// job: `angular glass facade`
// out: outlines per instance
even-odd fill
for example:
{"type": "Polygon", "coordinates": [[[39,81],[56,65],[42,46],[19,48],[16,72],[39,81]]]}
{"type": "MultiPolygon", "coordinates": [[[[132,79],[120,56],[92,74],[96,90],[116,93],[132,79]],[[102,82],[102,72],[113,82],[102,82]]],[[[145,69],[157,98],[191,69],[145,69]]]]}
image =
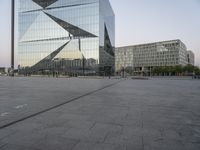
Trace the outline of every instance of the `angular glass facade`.
{"type": "Polygon", "coordinates": [[[115,35],[115,19],[113,11],[108,0],[19,0],[20,4],[19,11],[19,33],[18,46],[19,70],[21,74],[38,74],[46,72],[52,73],[55,72],[62,74],[74,74],[78,75],[97,74],[102,74],[114,72],[114,57],[115,35]]]}

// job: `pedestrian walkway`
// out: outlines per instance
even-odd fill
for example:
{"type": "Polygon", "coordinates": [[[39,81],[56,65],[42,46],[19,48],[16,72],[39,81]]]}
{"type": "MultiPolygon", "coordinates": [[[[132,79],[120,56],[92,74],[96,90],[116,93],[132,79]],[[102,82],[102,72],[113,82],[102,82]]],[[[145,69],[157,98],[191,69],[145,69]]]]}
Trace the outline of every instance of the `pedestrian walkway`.
{"type": "Polygon", "coordinates": [[[133,80],[129,79],[125,80],[113,79],[80,79],[76,78],[68,79],[28,78],[6,78],[4,77],[0,79],[0,124],[2,128],[0,130],[0,149],[3,150],[200,150],[200,144],[200,81],[196,80],[133,80]]]}

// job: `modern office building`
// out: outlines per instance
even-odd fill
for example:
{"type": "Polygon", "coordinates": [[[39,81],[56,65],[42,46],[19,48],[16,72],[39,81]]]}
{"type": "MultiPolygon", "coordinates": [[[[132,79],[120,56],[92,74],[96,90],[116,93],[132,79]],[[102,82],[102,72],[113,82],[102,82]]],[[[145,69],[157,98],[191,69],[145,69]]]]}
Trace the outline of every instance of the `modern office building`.
{"type": "Polygon", "coordinates": [[[188,64],[187,61],[187,49],[184,43],[179,40],[172,40],[170,41],[165,41],[152,43],[136,45],[132,46],[120,47],[116,48],[115,53],[116,61],[115,59],[115,64],[116,72],[120,72],[120,70],[128,68],[133,70],[134,74],[137,75],[142,74],[140,73],[150,74],[151,70],[155,67],[160,66],[169,66],[184,65],[188,64]]]}
{"type": "Polygon", "coordinates": [[[56,72],[62,74],[75,74],[79,75],[94,74],[102,74],[114,72],[114,60],[115,52],[114,54],[115,40],[115,17],[111,6],[108,0],[19,0],[19,27],[18,50],[19,73],[35,74],[47,72],[56,72]]]}
{"type": "Polygon", "coordinates": [[[195,63],[195,57],[194,53],[190,50],[188,51],[187,52],[187,63],[191,65],[194,65],[195,63]]]}

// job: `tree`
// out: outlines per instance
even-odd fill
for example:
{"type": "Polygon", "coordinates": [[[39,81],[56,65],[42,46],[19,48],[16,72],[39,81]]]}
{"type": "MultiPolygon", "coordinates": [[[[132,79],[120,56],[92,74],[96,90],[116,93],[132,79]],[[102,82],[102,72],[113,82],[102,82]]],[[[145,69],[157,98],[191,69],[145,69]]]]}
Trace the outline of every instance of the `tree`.
{"type": "Polygon", "coordinates": [[[161,74],[162,70],[162,68],[157,66],[158,67],[154,67],[153,69],[153,73],[157,75],[161,74]]]}
{"type": "Polygon", "coordinates": [[[171,72],[171,67],[167,66],[165,66],[164,69],[164,73],[165,75],[169,75],[171,72]]]}
{"type": "Polygon", "coordinates": [[[194,68],[194,72],[196,75],[200,75],[200,68],[199,68],[195,66],[194,68]]]}
{"type": "Polygon", "coordinates": [[[170,66],[169,69],[169,74],[171,75],[175,75],[176,73],[175,67],[174,66],[170,66]]]}
{"type": "Polygon", "coordinates": [[[179,74],[183,73],[183,67],[181,65],[177,65],[176,67],[175,65],[175,71],[176,75],[181,75],[179,74]]]}
{"type": "Polygon", "coordinates": [[[193,65],[189,64],[185,66],[184,67],[183,69],[185,73],[193,73],[194,72],[194,68],[195,68],[193,65]]]}

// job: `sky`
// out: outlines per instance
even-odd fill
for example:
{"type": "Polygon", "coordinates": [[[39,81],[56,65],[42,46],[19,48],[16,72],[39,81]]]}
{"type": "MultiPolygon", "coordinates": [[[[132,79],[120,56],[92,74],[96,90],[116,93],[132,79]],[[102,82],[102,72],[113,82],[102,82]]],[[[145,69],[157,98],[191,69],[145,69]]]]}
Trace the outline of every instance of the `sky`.
{"type": "MultiPolygon", "coordinates": [[[[123,46],[154,42],[159,41],[170,40],[175,39],[179,39],[186,44],[188,50],[192,50],[195,54],[195,59],[196,65],[200,66],[200,0],[110,0],[112,6],[115,13],[116,21],[116,46],[123,46]]],[[[0,0],[0,67],[5,66],[10,66],[10,17],[11,13],[10,6],[10,0],[0,0]]]]}

